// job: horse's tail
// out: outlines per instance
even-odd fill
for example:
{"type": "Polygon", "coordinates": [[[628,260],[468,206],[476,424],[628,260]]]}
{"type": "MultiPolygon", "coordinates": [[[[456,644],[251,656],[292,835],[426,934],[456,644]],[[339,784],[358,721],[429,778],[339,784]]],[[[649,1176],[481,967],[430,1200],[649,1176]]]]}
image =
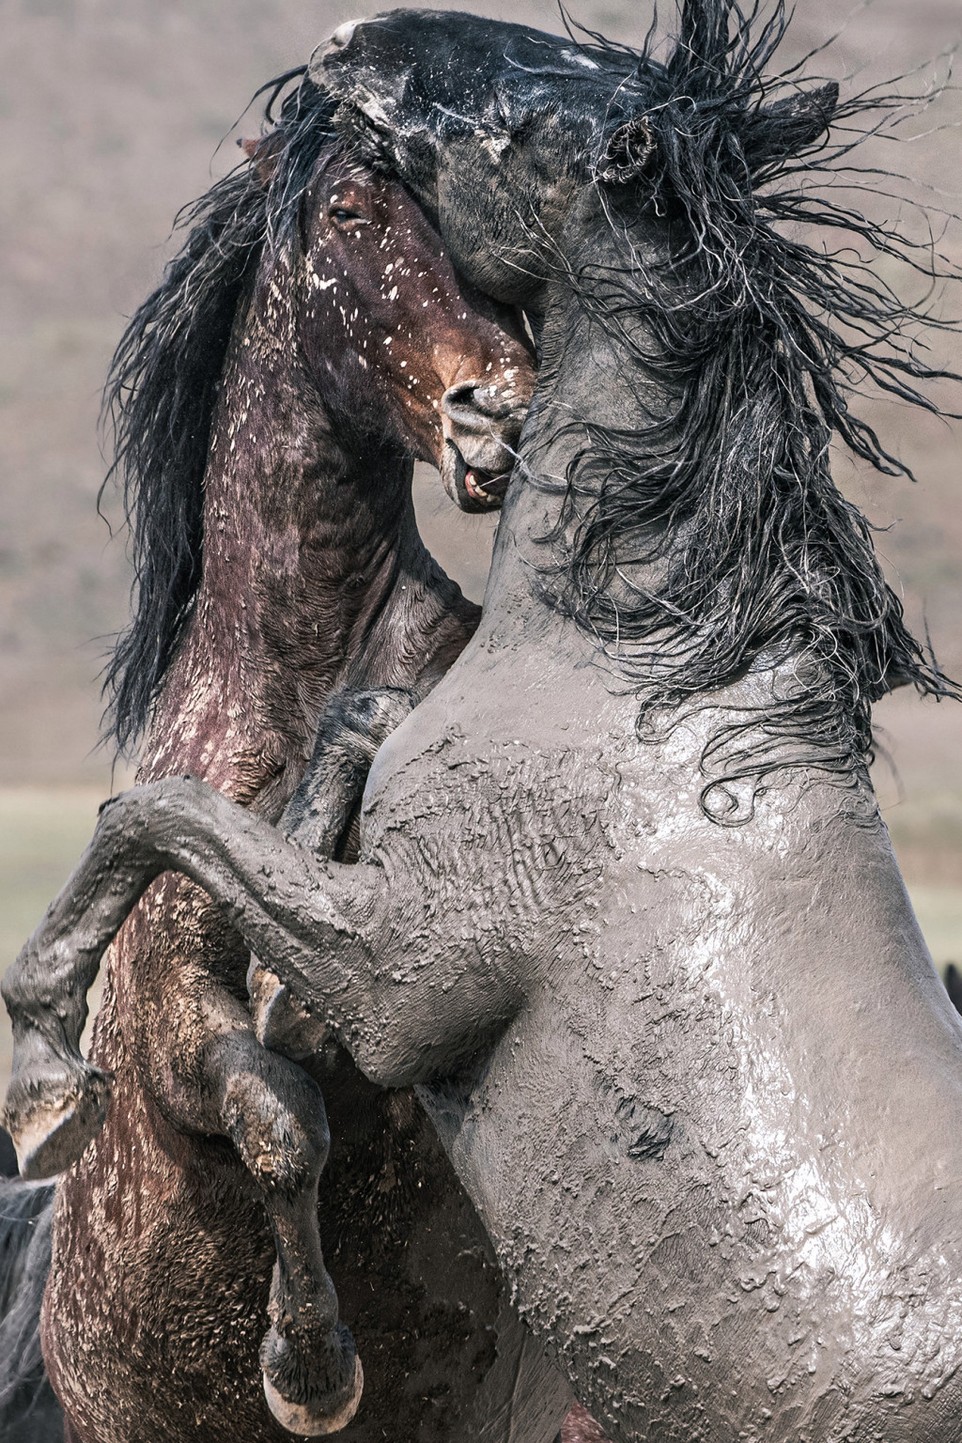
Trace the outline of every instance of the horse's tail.
{"type": "Polygon", "coordinates": [[[962,1014],[962,969],[954,963],[949,962],[945,970],[944,981],[951,1000],[957,1011],[962,1014]]]}
{"type": "Polygon", "coordinates": [[[26,1182],[18,1178],[0,1177],[0,1437],[7,1443],[40,1443],[63,1436],[62,1414],[46,1377],[40,1348],[40,1309],[51,1258],[53,1184],[26,1182]]]}

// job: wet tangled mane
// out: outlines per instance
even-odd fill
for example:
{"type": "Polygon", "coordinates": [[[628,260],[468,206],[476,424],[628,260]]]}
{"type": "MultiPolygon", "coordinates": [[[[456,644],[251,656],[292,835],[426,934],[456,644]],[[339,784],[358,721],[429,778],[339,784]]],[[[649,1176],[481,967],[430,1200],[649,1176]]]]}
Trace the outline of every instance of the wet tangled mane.
{"type": "Polygon", "coordinates": [[[678,39],[666,61],[655,59],[652,32],[639,53],[628,52],[592,34],[585,53],[634,61],[612,102],[596,176],[607,224],[623,231],[654,208],[662,228],[657,256],[613,271],[590,261],[566,270],[585,307],[629,353],[643,390],[653,380],[673,401],[638,431],[581,426],[584,445],[569,467],[565,527],[572,538],[559,601],[602,642],[640,699],[639,728],[647,727],[658,709],[699,701],[745,674],[759,657],[793,659],[791,694],[725,728],[705,752],[706,792],[739,775],[760,782],[773,767],[798,759],[847,776],[871,755],[871,703],[900,682],[937,695],[959,694],[904,624],[901,604],[882,576],[867,520],[837,490],[830,475],[829,444],[837,438],[859,459],[887,476],[911,473],[850,407],[867,383],[902,402],[940,414],[925,387],[949,374],[929,362],[915,334],[922,327],[953,328],[901,302],[869,260],[887,256],[931,278],[937,265],[930,248],[812,188],[813,173],[878,186],[878,171],[859,172],[849,157],[866,132],[847,124],[839,142],[828,141],[826,127],[856,119],[905,109],[905,100],[871,91],[839,104],[837,85],[802,90],[794,67],[781,75],[764,74],[789,24],[781,0],[765,23],[733,0],[684,0],[678,39]],[[821,248],[798,237],[815,226],[841,243],[821,248]],[[632,583],[639,562],[659,579],[649,590],[632,583]],[[771,745],[759,745],[759,722],[771,745]]]}
{"type": "Polygon", "coordinates": [[[154,700],[190,616],[201,573],[203,485],[212,420],[234,322],[244,308],[256,269],[266,246],[279,251],[295,238],[303,197],[323,147],[333,139],[331,103],[299,67],[268,83],[258,94],[268,94],[264,117],[271,130],[271,178],[265,182],[254,164],[243,163],[180,213],[175,227],[188,231],[181,250],[168,266],[161,283],[132,316],[113,357],[104,396],[104,413],[113,430],[114,462],[108,475],[122,478],[125,511],[130,527],[134,576],[132,621],[118,639],[105,671],[106,727],[121,749],[128,749],[144,730],[154,700]]]}

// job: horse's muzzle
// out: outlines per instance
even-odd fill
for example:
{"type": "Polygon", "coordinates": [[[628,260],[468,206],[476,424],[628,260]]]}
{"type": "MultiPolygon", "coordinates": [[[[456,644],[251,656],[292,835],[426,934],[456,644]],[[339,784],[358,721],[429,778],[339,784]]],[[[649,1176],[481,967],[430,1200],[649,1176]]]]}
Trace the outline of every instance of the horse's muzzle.
{"type": "Polygon", "coordinates": [[[477,381],[465,381],[451,387],[444,393],[441,404],[443,433],[445,444],[441,468],[442,480],[449,495],[464,510],[481,512],[501,505],[514,462],[526,405],[518,403],[516,396],[502,388],[477,381]]]}

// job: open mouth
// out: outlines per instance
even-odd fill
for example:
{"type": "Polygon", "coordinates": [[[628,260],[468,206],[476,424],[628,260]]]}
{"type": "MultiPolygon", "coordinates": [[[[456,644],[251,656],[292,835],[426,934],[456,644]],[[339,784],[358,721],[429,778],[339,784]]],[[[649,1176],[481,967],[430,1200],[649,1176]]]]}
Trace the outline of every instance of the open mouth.
{"type": "Polygon", "coordinates": [[[445,448],[444,479],[450,494],[462,510],[473,512],[495,509],[501,506],[508,487],[511,472],[505,472],[495,475],[470,467],[456,447],[449,443],[445,448]]]}
{"type": "Polygon", "coordinates": [[[468,464],[456,446],[450,446],[454,463],[451,473],[454,483],[454,498],[464,511],[491,511],[502,504],[511,474],[505,471],[496,476],[468,464]]]}

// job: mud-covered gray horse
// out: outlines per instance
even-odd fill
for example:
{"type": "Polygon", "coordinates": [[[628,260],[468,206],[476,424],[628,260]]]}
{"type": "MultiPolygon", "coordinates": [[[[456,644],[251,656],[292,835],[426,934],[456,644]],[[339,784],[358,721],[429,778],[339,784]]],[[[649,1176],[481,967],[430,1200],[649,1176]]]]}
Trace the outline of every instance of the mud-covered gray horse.
{"type": "MultiPolygon", "coordinates": [[[[123,743],[149,723],[140,777],[196,774],[263,817],[277,819],[308,759],[321,707],[344,687],[355,699],[333,710],[342,729],[367,711],[357,685],[389,685],[373,706],[377,716],[406,709],[441,676],[471,635],[479,614],[423,549],[411,502],[412,450],[440,465],[452,495],[469,509],[489,508],[516,441],[533,383],[532,359],[515,311],[490,304],[458,282],[434,232],[398,183],[359,166],[331,134],[329,100],[302,76],[294,76],[276,123],[243,166],[188,210],[184,248],[133,320],[115,359],[110,388],[134,521],[139,583],[135,616],[112,661],[115,733],[123,743]]],[[[244,1006],[247,953],[204,896],[171,876],[147,897],[112,955],[93,1055],[113,1076],[113,1107],[95,1144],[59,1184],[44,1328],[45,1358],[75,1435],[86,1443],[150,1440],[278,1440],[287,1436],[268,1408],[294,1432],[328,1432],[357,1404],[355,1345],[343,1326],[318,1247],[317,1174],[326,1157],[335,1192],[319,1223],[368,1372],[363,1408],[345,1435],[355,1440],[552,1437],[569,1394],[520,1328],[480,1227],[422,1111],[410,1096],[379,1094],[340,1052],[298,1067],[257,1044],[244,1006]],[[330,1156],[319,1079],[324,1081],[334,1138],[330,1156]]],[[[27,1403],[13,1354],[32,1366],[29,1302],[44,1277],[45,1216],[25,1259],[0,1365],[0,1433],[27,1403]]],[[[70,1110],[57,1134],[19,1142],[26,1172],[45,1173],[70,1161],[70,1110]]],[[[343,847],[356,783],[341,777],[342,814],[321,849],[343,847]]],[[[37,1211],[38,1192],[11,1182],[0,1207],[16,1196],[37,1211]]]]}
{"type": "MultiPolygon", "coordinates": [[[[952,689],[925,659],[880,571],[865,520],[833,487],[827,457],[834,436],[870,466],[899,467],[852,410],[848,376],[869,377],[911,404],[931,372],[903,335],[907,316],[851,252],[807,244],[781,223],[812,222],[910,260],[897,237],[814,192],[803,170],[848,157],[849,128],[834,153],[824,137],[834,117],[850,120],[866,102],[838,103],[836,87],[765,78],[785,20],[748,18],[729,0],[685,0],[678,37],[660,60],[463,15],[401,12],[338,30],[312,71],[342,102],[337,123],[370,155],[392,166],[437,220],[458,265],[492,296],[522,302],[539,320],[544,364],[504,512],[481,626],[455,668],[380,751],[367,784],[357,865],[328,864],[200,784],[174,780],[134,792],[107,807],[89,852],[24,953],[6,989],[21,1034],[38,1027],[54,1057],[80,1074],[81,996],[107,943],[151,878],[174,867],[206,889],[256,952],[329,1023],[368,1077],[387,1088],[417,1084],[531,1322],[615,1439],[710,1443],[956,1443],[962,1406],[962,1032],[920,937],[867,776],[871,703],[898,680],[932,693],[952,689]]],[[[337,751],[315,758],[322,787],[337,751]]]]}

